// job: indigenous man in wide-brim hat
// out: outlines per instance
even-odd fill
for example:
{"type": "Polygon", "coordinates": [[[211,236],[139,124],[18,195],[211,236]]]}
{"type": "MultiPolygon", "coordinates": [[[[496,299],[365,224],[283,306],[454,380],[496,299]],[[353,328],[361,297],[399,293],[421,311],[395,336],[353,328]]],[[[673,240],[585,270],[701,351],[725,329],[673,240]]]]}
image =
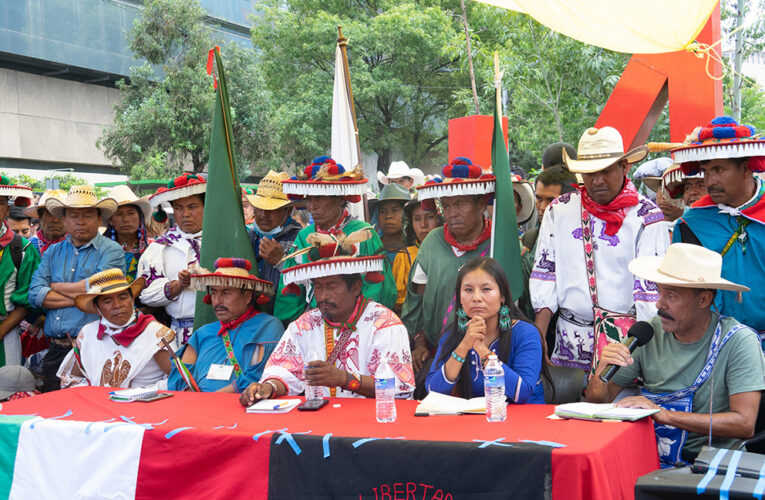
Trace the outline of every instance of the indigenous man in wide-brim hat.
{"type": "Polygon", "coordinates": [[[54,216],[63,220],[68,234],[64,240],[48,248],[43,256],[39,267],[33,276],[29,291],[30,304],[46,310],[44,331],[51,344],[43,361],[44,391],[58,390],[60,382],[56,374],[61,362],[72,347],[67,334],[74,338],[86,324],[98,319],[97,315],[84,312],[75,307],[74,298],[87,291],[89,278],[94,274],[116,267],[124,272],[124,253],[120,245],[99,233],[99,227],[103,217],[110,217],[117,209],[117,202],[110,197],[99,200],[92,186],[72,186],[64,199],[49,197],[46,202],[46,209],[54,216]]]}
{"type": "Polygon", "coordinates": [[[696,245],[676,243],[669,247],[664,257],[646,256],[632,260],[628,267],[638,277],[656,283],[659,292],[658,315],[651,320],[654,337],[633,353],[623,344],[613,343],[604,348],[596,372],[587,389],[587,400],[595,402],[611,402],[622,389],[639,379],[643,381],[642,395],[623,398],[616,406],[639,408],[654,408],[662,410],[653,415],[659,454],[663,466],[673,466],[679,462],[691,463],[712,432],[712,447],[729,448],[736,439],[745,439],[753,436],[762,391],[765,387],[765,359],[760,349],[758,333],[735,319],[721,315],[711,309],[715,295],[724,292],[738,294],[748,291],[747,287],[731,282],[721,276],[722,258],[718,253],[696,245]],[[609,383],[603,383],[598,377],[609,363],[620,367],[609,383]]]}
{"type": "Polygon", "coordinates": [[[442,177],[427,182],[418,188],[418,198],[424,205],[433,207],[436,199],[440,200],[445,224],[431,231],[422,243],[412,269],[406,298],[402,311],[402,317],[413,343],[413,364],[417,377],[418,392],[415,397],[424,396],[424,382],[444,326],[453,317],[454,289],[459,268],[476,256],[488,256],[492,223],[485,215],[488,203],[495,190],[495,176],[489,171],[485,171],[468,158],[458,157],[442,168],[442,177]]]}
{"type": "Polygon", "coordinates": [[[730,117],[718,117],[703,127],[697,128],[683,146],[672,151],[675,162],[680,163],[685,174],[703,173],[708,194],[697,201],[678,221],[673,236],[673,241],[700,244],[723,255],[722,275],[726,278],[749,287],[753,290],[743,298],[743,302],[738,301],[736,294],[724,291],[716,295],[715,303],[720,313],[733,317],[753,328],[765,338],[765,289],[762,285],[765,279],[765,183],[753,174],[765,171],[765,139],[755,133],[754,127],[738,124],[730,117]]]}
{"type": "MultiPolygon", "coordinates": [[[[304,200],[315,222],[298,233],[291,251],[308,248],[307,237],[314,233],[330,235],[341,238],[361,229],[373,227],[367,223],[353,218],[347,209],[348,203],[357,203],[366,191],[367,181],[360,168],[349,170],[328,157],[324,156],[314,159],[297,177],[282,181],[283,191],[292,201],[304,200]]],[[[316,302],[306,290],[305,285],[294,283],[288,286],[281,281],[277,291],[274,312],[286,325],[297,318],[307,308],[315,307],[316,302]]],[[[374,283],[364,283],[363,294],[370,299],[377,301],[388,307],[393,307],[396,300],[396,287],[388,264],[386,261],[382,281],[374,283]]],[[[371,238],[358,245],[356,256],[371,256],[382,252],[382,243],[376,232],[371,238]]],[[[285,268],[302,263],[302,259],[292,258],[284,262],[285,268]]]]}
{"type": "Polygon", "coordinates": [[[33,195],[31,188],[11,184],[9,178],[0,174],[0,346],[0,365],[21,365],[22,355],[19,326],[30,307],[28,300],[29,287],[32,275],[39,265],[40,258],[30,242],[10,229],[6,220],[10,212],[11,203],[20,206],[28,205],[33,195]]]}
{"type": "MultiPolygon", "coordinates": [[[[290,177],[285,173],[278,173],[270,171],[260,182],[256,193],[247,197],[254,210],[254,219],[248,230],[250,238],[256,258],[260,277],[267,281],[278,284],[280,280],[281,269],[279,265],[286,252],[290,249],[302,226],[291,217],[293,204],[284,193],[282,187],[282,182],[290,177]]],[[[266,311],[273,314],[274,306],[274,297],[270,296],[266,311]]]]}
{"type": "Polygon", "coordinates": [[[168,203],[172,206],[176,225],[168,230],[148,246],[139,261],[137,275],[146,278],[146,287],[140,295],[141,303],[151,307],[164,307],[166,312],[171,319],[171,327],[177,334],[173,346],[176,350],[187,342],[192,333],[196,299],[196,292],[190,288],[190,275],[189,266],[198,263],[200,257],[205,193],[207,184],[205,179],[198,175],[186,173],[173,179],[166,187],[162,187],[148,200],[158,211],[153,215],[163,221],[166,217],[161,204],[168,203]]]}
{"type": "Polygon", "coordinates": [[[37,206],[29,206],[24,209],[23,213],[28,216],[39,220],[40,226],[37,232],[30,240],[42,256],[50,246],[63,240],[67,234],[62,220],[51,214],[44,206],[49,198],[55,198],[63,201],[67,194],[65,190],[58,190],[46,190],[41,197],[37,206]]]}
{"type": "Polygon", "coordinates": [[[141,256],[148,246],[149,240],[147,233],[146,222],[151,216],[152,208],[147,196],[139,198],[127,185],[120,185],[112,188],[110,195],[118,204],[117,210],[109,219],[105,219],[106,228],[105,235],[121,245],[125,253],[126,276],[131,283],[136,278],[138,265],[141,256]]]}
{"type": "Polygon", "coordinates": [[[120,269],[110,269],[95,274],[88,279],[88,292],[75,297],[75,306],[88,315],[97,314],[99,319],[85,325],[74,340],[78,351],[71,350],[64,359],[57,373],[62,382],[62,387],[86,385],[128,388],[140,388],[154,386],[166,378],[171,368],[170,357],[161,339],[171,342],[175,335],[173,331],[155,320],[153,316],[143,314],[133,306],[135,299],[144,285],[144,278],[139,278],[130,283],[120,269]]]}
{"type": "Polygon", "coordinates": [[[282,277],[287,284],[311,281],[318,307],[307,311],[289,325],[267,364],[259,383],[251,384],[239,399],[246,406],[257,400],[286,395],[297,395],[306,391],[307,385],[320,386],[324,397],[375,397],[374,374],[383,360],[388,362],[396,378],[395,391],[397,398],[409,398],[415,387],[407,332],[399,318],[388,308],[363,296],[362,282],[379,280],[386,259],[382,256],[352,257],[354,247],[370,236],[373,231],[363,229],[337,241],[327,235],[312,235],[308,262],[284,270],[282,277]]]}
{"type": "MultiPolygon", "coordinates": [[[[259,380],[268,359],[284,331],[281,322],[270,314],[258,312],[256,304],[265,304],[274,292],[272,283],[251,275],[252,265],[249,260],[238,258],[220,258],[215,261],[215,270],[211,272],[201,268],[191,276],[191,287],[195,290],[208,292],[204,301],[211,304],[218,321],[205,325],[196,330],[179,355],[202,392],[241,392],[250,384],[259,380]]],[[[168,388],[172,390],[184,390],[187,383],[175,367],[168,381],[168,388]]]]}
{"type": "Polygon", "coordinates": [[[664,214],[666,220],[674,226],[674,222],[683,214],[685,209],[707,194],[703,176],[700,172],[687,176],[683,171],[680,164],[674,163],[664,171],[661,177],[643,177],[643,182],[648,188],[657,193],[656,202],[664,214]]]}
{"type": "Polygon", "coordinates": [[[529,283],[531,302],[536,313],[535,322],[541,332],[546,332],[554,313],[558,312],[555,346],[551,358],[552,364],[590,370],[596,351],[595,347],[609,341],[605,336],[595,335],[594,318],[619,327],[602,329],[626,335],[626,326],[638,319],[649,319],[656,314],[655,302],[657,297],[653,284],[637,279],[627,268],[627,263],[639,255],[663,255],[670,241],[661,212],[654,202],[639,194],[626,176],[632,164],[643,159],[649,150],[643,145],[625,153],[621,134],[612,127],[587,129],[580,138],[576,160],[570,158],[564,148],[563,157],[571,173],[582,173],[583,183],[576,191],[560,195],[547,207],[539,233],[534,264],[529,283]]]}

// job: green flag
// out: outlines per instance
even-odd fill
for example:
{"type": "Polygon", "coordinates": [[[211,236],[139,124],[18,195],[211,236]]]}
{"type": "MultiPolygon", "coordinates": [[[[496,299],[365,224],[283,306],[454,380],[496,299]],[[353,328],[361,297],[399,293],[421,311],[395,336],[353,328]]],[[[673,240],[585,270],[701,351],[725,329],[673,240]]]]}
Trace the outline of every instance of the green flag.
{"type": "MultiPolygon", "coordinates": [[[[213,73],[216,84],[216,98],[209,154],[207,188],[206,187],[200,266],[213,271],[215,259],[222,257],[236,257],[248,259],[253,265],[251,273],[258,276],[254,253],[245,224],[234,149],[230,109],[224,72],[218,47],[210,51],[208,62],[208,73],[213,73]]],[[[194,330],[208,323],[217,321],[211,306],[203,303],[204,292],[197,294],[195,310],[194,330]]]]}
{"type": "Polygon", "coordinates": [[[510,282],[512,297],[514,301],[522,295],[524,288],[521,264],[520,245],[515,206],[511,174],[507,150],[504,141],[503,132],[496,101],[495,100],[494,121],[494,131],[492,141],[492,166],[496,179],[492,244],[492,257],[498,261],[505,271],[510,282]]]}

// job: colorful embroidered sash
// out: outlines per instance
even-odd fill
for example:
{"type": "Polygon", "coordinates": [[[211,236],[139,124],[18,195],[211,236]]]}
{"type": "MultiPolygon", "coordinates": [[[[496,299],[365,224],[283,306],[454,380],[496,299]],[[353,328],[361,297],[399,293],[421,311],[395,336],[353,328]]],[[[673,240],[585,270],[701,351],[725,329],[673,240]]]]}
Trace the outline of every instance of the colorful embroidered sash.
{"type": "MultiPolygon", "coordinates": [[[[721,340],[721,322],[722,316],[720,316],[710,345],[706,363],[691,387],[670,393],[654,394],[644,389],[640,390],[644,396],[664,409],[672,411],[692,412],[694,394],[706,381],[711,375],[716,360],[725,343],[739,330],[746,326],[741,324],[734,326],[721,340]]],[[[673,467],[678,463],[686,463],[681,456],[683,447],[687,438],[688,431],[671,426],[654,423],[658,451],[662,468],[673,467]]]]}
{"type": "MultiPolygon", "coordinates": [[[[367,306],[370,300],[361,294],[357,300],[355,307],[347,321],[339,323],[332,322],[323,317],[325,324],[325,348],[327,356],[327,362],[334,365],[338,357],[346,348],[352,334],[356,330],[356,326],[367,306]],[[334,329],[340,329],[340,335],[336,343],[334,341],[334,329]]],[[[330,397],[336,397],[336,387],[330,387],[330,397]]]]}
{"type": "Polygon", "coordinates": [[[600,353],[607,344],[613,342],[623,342],[627,335],[630,327],[637,322],[635,315],[615,312],[604,309],[599,306],[598,299],[594,254],[594,245],[593,241],[594,225],[592,218],[582,203],[581,214],[582,238],[586,262],[586,272],[589,291],[593,307],[593,339],[592,362],[589,377],[593,377],[598,364],[600,353]]]}
{"type": "Polygon", "coordinates": [[[238,318],[229,322],[221,323],[221,327],[218,334],[222,339],[227,356],[227,358],[233,367],[234,373],[237,378],[242,375],[243,371],[235,356],[233,349],[231,340],[228,331],[237,328],[246,321],[259,313],[253,306],[249,306],[246,312],[238,318]]]}

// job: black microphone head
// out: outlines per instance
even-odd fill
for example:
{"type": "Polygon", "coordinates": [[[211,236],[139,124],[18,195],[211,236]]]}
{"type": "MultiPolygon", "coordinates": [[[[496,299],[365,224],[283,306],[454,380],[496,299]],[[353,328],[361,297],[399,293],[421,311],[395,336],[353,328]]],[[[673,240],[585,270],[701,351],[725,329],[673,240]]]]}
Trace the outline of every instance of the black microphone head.
{"type": "Polygon", "coordinates": [[[651,340],[655,332],[649,322],[643,321],[638,321],[630,328],[628,332],[628,336],[634,337],[637,341],[637,346],[642,346],[651,340]]]}

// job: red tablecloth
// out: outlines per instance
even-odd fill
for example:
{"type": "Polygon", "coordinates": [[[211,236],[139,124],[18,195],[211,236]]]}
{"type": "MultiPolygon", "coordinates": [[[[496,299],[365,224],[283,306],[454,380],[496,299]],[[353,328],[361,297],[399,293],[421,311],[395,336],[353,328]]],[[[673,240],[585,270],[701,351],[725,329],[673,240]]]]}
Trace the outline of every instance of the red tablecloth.
{"type": "Polygon", "coordinates": [[[240,497],[243,491],[266,492],[268,477],[255,471],[268,469],[269,439],[252,439],[257,433],[285,428],[294,433],[309,431],[313,435],[332,434],[347,437],[404,437],[411,440],[450,441],[495,440],[503,437],[505,443],[526,440],[556,442],[567,446],[552,451],[553,497],[557,499],[594,499],[633,498],[636,478],[660,467],[650,418],[634,423],[614,423],[546,419],[553,411],[553,406],[541,405],[508,406],[508,420],[502,423],[489,423],[480,415],[414,417],[415,401],[397,401],[398,420],[391,424],[379,424],[374,419],[374,400],[354,399],[335,399],[319,412],[293,412],[278,415],[246,414],[238,402],[238,395],[211,393],[175,393],[174,397],[150,403],[118,403],[108,400],[106,388],[89,387],[64,390],[3,404],[0,414],[38,414],[43,417],[59,416],[71,410],[68,420],[99,421],[126,416],[139,423],[163,423],[145,434],[144,440],[158,440],[150,457],[142,453],[138,476],[139,484],[150,485],[154,496],[180,497],[178,490],[166,491],[166,483],[189,482],[189,492],[215,491],[218,498],[240,497]],[[240,478],[230,472],[234,464],[246,463],[252,473],[240,478]],[[204,457],[204,470],[200,470],[200,456],[204,457]],[[169,432],[183,428],[171,437],[167,438],[169,432]],[[182,476],[170,481],[170,475],[182,476]]]}

